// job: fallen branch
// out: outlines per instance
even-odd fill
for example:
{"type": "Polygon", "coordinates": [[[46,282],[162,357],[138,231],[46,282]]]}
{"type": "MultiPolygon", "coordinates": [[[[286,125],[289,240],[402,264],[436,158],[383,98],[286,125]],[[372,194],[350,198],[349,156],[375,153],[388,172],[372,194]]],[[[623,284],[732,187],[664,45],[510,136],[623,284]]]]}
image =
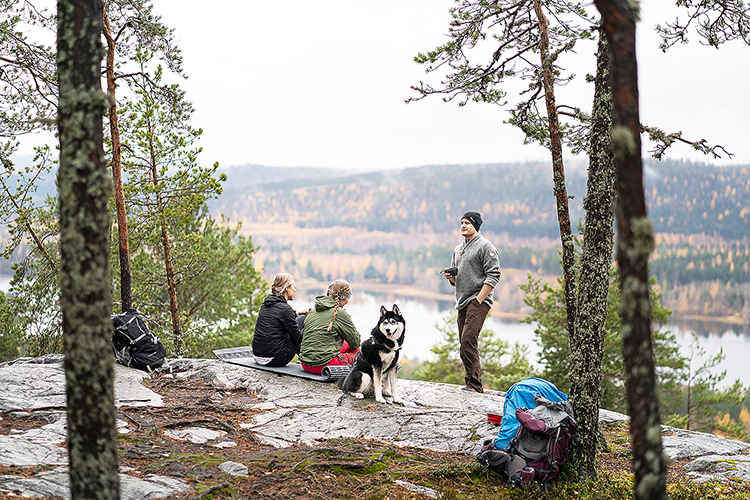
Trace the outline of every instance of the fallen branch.
{"type": "Polygon", "coordinates": [[[138,430],[140,430],[143,426],[140,421],[136,420],[135,418],[128,414],[123,412],[121,412],[122,415],[129,420],[138,426],[138,430]]]}
{"type": "Polygon", "coordinates": [[[184,420],[167,423],[164,427],[167,428],[174,428],[197,424],[202,423],[206,423],[213,424],[221,428],[227,430],[231,434],[235,433],[234,427],[227,423],[221,421],[215,418],[198,418],[200,419],[184,420]]]}
{"type": "MultiPolygon", "coordinates": [[[[323,462],[311,463],[301,468],[302,469],[307,470],[311,468],[321,468],[340,467],[344,469],[355,470],[365,469],[377,463],[385,463],[379,459],[372,459],[366,462],[347,462],[343,461],[323,462]]],[[[300,465],[312,459],[311,457],[298,463],[292,468],[290,472],[294,472],[300,465]]]]}

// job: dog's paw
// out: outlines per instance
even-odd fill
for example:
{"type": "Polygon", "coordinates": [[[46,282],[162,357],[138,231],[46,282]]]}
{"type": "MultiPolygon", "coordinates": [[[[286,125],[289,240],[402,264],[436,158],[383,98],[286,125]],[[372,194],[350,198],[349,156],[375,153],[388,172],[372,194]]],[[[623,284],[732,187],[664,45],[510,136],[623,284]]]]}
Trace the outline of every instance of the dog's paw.
{"type": "Polygon", "coordinates": [[[392,396],[391,391],[384,388],[382,391],[383,396],[389,397],[392,396]]]}
{"type": "Polygon", "coordinates": [[[364,399],[364,395],[361,393],[349,393],[357,399],[364,399]]]}
{"type": "Polygon", "coordinates": [[[382,397],[378,398],[376,398],[376,401],[383,404],[385,404],[388,402],[382,397]]]}

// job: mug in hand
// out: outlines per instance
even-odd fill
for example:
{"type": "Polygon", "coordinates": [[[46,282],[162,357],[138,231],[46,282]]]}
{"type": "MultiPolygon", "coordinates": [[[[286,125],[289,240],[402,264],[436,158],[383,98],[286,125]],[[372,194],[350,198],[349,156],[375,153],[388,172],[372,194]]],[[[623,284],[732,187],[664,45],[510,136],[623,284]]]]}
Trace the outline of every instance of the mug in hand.
{"type": "Polygon", "coordinates": [[[443,273],[448,275],[451,276],[456,276],[458,271],[457,267],[452,267],[444,269],[443,273]]]}

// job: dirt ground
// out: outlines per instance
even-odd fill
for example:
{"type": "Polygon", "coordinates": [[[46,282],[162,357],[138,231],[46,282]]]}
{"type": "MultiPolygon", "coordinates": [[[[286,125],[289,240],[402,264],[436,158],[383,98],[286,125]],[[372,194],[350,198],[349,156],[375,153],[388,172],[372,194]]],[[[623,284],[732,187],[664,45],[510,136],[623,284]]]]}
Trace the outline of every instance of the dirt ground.
{"type": "MultiPolygon", "coordinates": [[[[120,465],[130,467],[144,475],[155,474],[178,478],[192,485],[195,491],[170,497],[175,500],[199,499],[401,499],[430,498],[415,490],[420,486],[439,491],[443,498],[484,498],[492,490],[494,499],[503,488],[510,489],[500,476],[480,466],[473,455],[430,451],[371,441],[350,439],[329,441],[315,447],[297,446],[281,449],[260,445],[240,424],[250,422],[255,411],[246,406],[258,400],[244,390],[222,391],[193,381],[187,382],[157,375],[143,383],[163,397],[165,406],[160,408],[120,408],[119,418],[128,422],[131,431],[119,437],[120,465]],[[235,447],[219,448],[166,437],[163,431],[197,426],[228,432],[224,439],[236,443],[235,447]],[[221,471],[218,466],[225,461],[239,462],[249,468],[248,476],[232,476],[221,471]]],[[[626,428],[607,431],[610,450],[599,454],[601,474],[621,475],[630,468],[630,455],[626,428]]],[[[668,483],[684,478],[680,462],[669,466],[668,483]]],[[[10,420],[5,418],[0,423],[0,433],[8,433],[10,420]]],[[[0,467],[0,473],[25,473],[16,468],[0,467]]],[[[31,421],[26,421],[27,428],[36,425],[31,421]]],[[[20,430],[16,420],[14,428],[20,430]]]]}

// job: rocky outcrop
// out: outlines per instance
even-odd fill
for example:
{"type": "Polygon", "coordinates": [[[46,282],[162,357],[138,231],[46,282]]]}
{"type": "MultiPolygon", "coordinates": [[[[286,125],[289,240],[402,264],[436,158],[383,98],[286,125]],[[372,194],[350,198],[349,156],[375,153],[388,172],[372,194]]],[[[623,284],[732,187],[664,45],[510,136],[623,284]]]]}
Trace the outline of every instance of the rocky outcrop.
{"type": "MultiPolygon", "coordinates": [[[[329,438],[358,437],[436,450],[475,453],[481,448],[483,439],[497,434],[497,426],[488,422],[487,413],[502,414],[505,393],[494,391],[479,394],[463,391],[457,386],[399,379],[399,392],[407,405],[382,405],[371,399],[359,400],[344,394],[332,385],[255,370],[215,360],[177,359],[169,362],[173,377],[204,382],[219,389],[245,388],[261,397],[252,407],[262,411],[240,426],[251,432],[259,443],[275,447],[286,447],[296,443],[313,444],[329,438]]],[[[0,465],[25,467],[48,464],[54,467],[32,478],[0,475],[0,491],[19,491],[28,496],[58,495],[69,499],[66,468],[67,455],[59,445],[65,441],[65,413],[64,374],[61,355],[32,359],[24,358],[0,365],[0,411],[4,419],[33,418],[44,422],[40,427],[21,433],[0,435],[0,465]]],[[[701,433],[665,427],[664,450],[672,458],[696,458],[685,467],[695,480],[720,479],[750,481],[750,444],[701,433]]],[[[121,471],[122,498],[138,500],[168,495],[190,489],[187,484],[174,478],[121,471]]],[[[115,396],[117,406],[163,406],[161,397],[141,384],[147,373],[116,365],[115,396]]],[[[187,429],[177,438],[195,440],[217,446],[232,446],[231,441],[222,441],[221,434],[209,429],[187,429]]],[[[601,424],[607,425],[628,419],[623,415],[603,410],[599,413],[601,424]]],[[[243,474],[242,464],[224,463],[227,473],[243,474]]],[[[119,432],[128,433],[128,423],[118,422],[119,432]]]]}
{"type": "Polygon", "coordinates": [[[487,413],[501,413],[504,402],[504,393],[489,391],[481,396],[461,390],[458,386],[406,380],[399,380],[399,393],[408,405],[381,405],[370,399],[358,400],[345,394],[333,385],[297,378],[284,376],[211,360],[174,360],[171,365],[176,369],[178,377],[196,380],[226,389],[240,385],[262,396],[261,402],[251,408],[265,410],[250,422],[243,423],[242,427],[251,431],[259,442],[276,447],[284,447],[294,443],[313,444],[322,439],[349,437],[373,439],[442,451],[455,451],[476,452],[482,447],[481,438],[497,433],[496,425],[488,423],[487,413]]]}
{"type": "MultiPolygon", "coordinates": [[[[21,497],[57,496],[66,499],[70,498],[67,464],[67,451],[61,446],[66,440],[66,417],[65,376],[62,362],[64,357],[51,355],[39,358],[23,358],[10,362],[0,364],[0,419],[33,419],[44,423],[39,427],[23,432],[0,435],[0,465],[22,467],[51,466],[50,470],[45,470],[32,477],[4,474],[0,475],[0,498],[4,492],[12,492],[21,497]]],[[[135,474],[131,471],[120,470],[121,498],[137,500],[162,497],[190,490],[190,485],[178,479],[150,474],[135,474]]],[[[115,365],[115,396],[117,406],[163,406],[161,397],[141,384],[147,373],[115,365]]],[[[122,432],[127,432],[127,423],[120,421],[117,427],[122,432]]]]}

